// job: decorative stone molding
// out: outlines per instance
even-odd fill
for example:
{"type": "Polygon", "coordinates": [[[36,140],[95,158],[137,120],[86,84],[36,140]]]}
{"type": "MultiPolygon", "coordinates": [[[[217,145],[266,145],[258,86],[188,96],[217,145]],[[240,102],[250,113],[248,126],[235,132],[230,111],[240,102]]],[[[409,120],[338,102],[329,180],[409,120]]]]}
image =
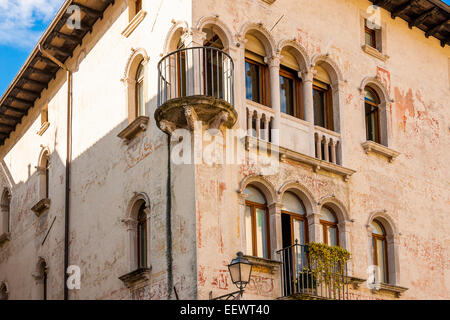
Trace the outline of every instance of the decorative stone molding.
{"type": "Polygon", "coordinates": [[[50,199],[46,198],[45,198],[41,200],[30,209],[35,213],[37,217],[41,216],[44,212],[50,208],[50,203],[51,203],[50,199]]]}
{"type": "Polygon", "coordinates": [[[274,3],[276,0],[261,0],[264,2],[270,5],[274,3]]]}
{"type": "Polygon", "coordinates": [[[0,235],[0,245],[3,245],[1,244],[8,242],[6,241],[10,241],[11,237],[11,236],[10,232],[6,232],[0,235]]]}
{"type": "Polygon", "coordinates": [[[143,20],[147,14],[147,12],[143,10],[142,9],[139,13],[134,16],[134,17],[127,26],[122,32],[121,34],[125,37],[128,38],[131,34],[143,20]]]}
{"type": "Polygon", "coordinates": [[[139,116],[124,129],[118,134],[118,137],[126,141],[127,142],[131,141],[139,132],[143,132],[147,130],[149,119],[149,117],[145,116],[139,116]]]}
{"type": "MultiPolygon", "coordinates": [[[[280,157],[280,161],[283,162],[290,160],[311,166],[314,172],[318,173],[322,170],[323,171],[330,172],[342,176],[345,182],[349,181],[351,175],[353,175],[356,171],[345,167],[322,160],[317,159],[310,156],[299,153],[279,146],[280,157]]],[[[249,136],[245,138],[250,138],[249,136]]]]}
{"type": "Polygon", "coordinates": [[[397,156],[398,157],[400,153],[394,150],[382,145],[372,141],[367,141],[361,144],[366,154],[368,154],[371,152],[378,154],[387,158],[389,162],[393,162],[397,156]]]}
{"type": "Polygon", "coordinates": [[[282,264],[282,262],[275,260],[268,259],[252,256],[244,255],[244,258],[248,260],[253,266],[260,267],[260,269],[266,269],[271,274],[275,274],[278,270],[282,264]]]}
{"type": "Polygon", "coordinates": [[[384,62],[386,62],[389,58],[389,56],[380,52],[379,50],[368,45],[364,44],[363,46],[362,44],[362,50],[366,53],[384,62]]]}
{"type": "Polygon", "coordinates": [[[131,289],[135,289],[144,286],[148,284],[150,280],[151,267],[149,268],[140,268],[127,274],[120,276],[119,279],[125,284],[127,288],[131,289]]]}
{"type": "Polygon", "coordinates": [[[402,295],[401,294],[408,290],[408,288],[390,284],[383,283],[379,283],[376,287],[377,288],[372,289],[373,294],[374,293],[379,292],[387,292],[392,294],[395,295],[396,298],[398,298],[402,295]]]}

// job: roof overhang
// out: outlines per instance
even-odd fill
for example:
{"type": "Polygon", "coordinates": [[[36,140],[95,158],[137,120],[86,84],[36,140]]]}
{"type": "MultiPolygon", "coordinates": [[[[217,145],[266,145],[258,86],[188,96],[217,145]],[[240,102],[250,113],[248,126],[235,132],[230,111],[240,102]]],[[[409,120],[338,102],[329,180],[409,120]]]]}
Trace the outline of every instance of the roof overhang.
{"type": "Polygon", "coordinates": [[[399,17],[409,23],[408,24],[409,28],[417,27],[424,32],[427,38],[431,36],[439,40],[442,47],[450,44],[450,6],[439,0],[369,0],[375,5],[381,7],[390,12],[393,19],[399,17]]]}
{"type": "Polygon", "coordinates": [[[42,48],[51,53],[55,58],[64,63],[73,53],[76,48],[81,45],[86,34],[92,31],[93,26],[98,20],[103,18],[103,14],[108,6],[114,4],[114,0],[104,0],[100,1],[96,0],[66,0],[34,48],[26,61],[16,76],[3,95],[0,100],[0,147],[16,128],[34,105],[35,101],[41,97],[42,91],[48,87],[50,82],[55,78],[60,66],[42,53],[39,48],[42,48]],[[81,18],[80,28],[71,28],[67,21],[72,21],[71,17],[73,13],[70,6],[77,5],[80,10],[81,18]]]}

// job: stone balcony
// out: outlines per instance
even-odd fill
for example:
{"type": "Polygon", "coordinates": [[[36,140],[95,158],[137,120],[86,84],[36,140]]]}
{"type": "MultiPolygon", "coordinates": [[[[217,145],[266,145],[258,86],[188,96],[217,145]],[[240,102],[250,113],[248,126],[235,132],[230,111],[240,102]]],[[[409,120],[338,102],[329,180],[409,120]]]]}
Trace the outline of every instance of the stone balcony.
{"type": "Polygon", "coordinates": [[[225,52],[213,47],[191,47],[175,51],[162,58],[158,65],[159,78],[158,87],[158,107],[155,113],[155,117],[157,124],[162,131],[170,134],[176,129],[184,129],[193,130],[195,121],[201,121],[204,127],[218,129],[222,127],[232,128],[237,120],[237,113],[234,108],[234,65],[230,56],[225,52]]]}

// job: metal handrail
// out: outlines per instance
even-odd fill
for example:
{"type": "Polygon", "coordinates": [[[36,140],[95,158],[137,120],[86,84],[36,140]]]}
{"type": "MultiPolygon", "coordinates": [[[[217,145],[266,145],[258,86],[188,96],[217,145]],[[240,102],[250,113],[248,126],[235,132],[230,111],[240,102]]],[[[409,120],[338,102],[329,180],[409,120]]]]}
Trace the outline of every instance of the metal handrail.
{"type": "Polygon", "coordinates": [[[317,266],[312,265],[308,256],[309,250],[309,246],[296,243],[277,251],[280,257],[282,264],[281,278],[282,288],[282,296],[286,297],[300,294],[319,299],[329,299],[344,300],[348,299],[348,295],[347,266],[343,266],[343,272],[334,271],[326,277],[321,270],[317,270],[317,266]]]}
{"type": "Polygon", "coordinates": [[[192,96],[207,96],[224,100],[234,106],[234,64],[232,59],[226,52],[214,47],[191,47],[177,50],[166,55],[158,62],[158,107],[173,99],[192,96]]]}

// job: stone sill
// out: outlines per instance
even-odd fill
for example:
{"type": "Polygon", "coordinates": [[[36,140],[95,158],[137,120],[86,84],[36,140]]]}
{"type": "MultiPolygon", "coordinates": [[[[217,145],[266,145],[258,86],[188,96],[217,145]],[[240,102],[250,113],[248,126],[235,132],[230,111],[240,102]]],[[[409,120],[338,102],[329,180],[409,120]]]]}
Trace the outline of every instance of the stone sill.
{"type": "Polygon", "coordinates": [[[248,107],[255,108],[259,109],[263,111],[271,114],[275,114],[275,111],[270,107],[259,103],[251,100],[246,99],[246,104],[248,107]]]}
{"type": "Polygon", "coordinates": [[[35,212],[36,216],[41,216],[43,212],[44,212],[50,208],[50,203],[51,203],[50,199],[45,198],[41,200],[35,205],[30,209],[34,212],[35,212]]]}
{"type": "Polygon", "coordinates": [[[140,268],[127,274],[120,276],[119,278],[127,287],[128,288],[134,288],[141,284],[146,284],[150,279],[151,267],[149,268],[140,268]]]}
{"type": "Polygon", "coordinates": [[[0,244],[2,244],[8,241],[10,241],[11,237],[11,235],[8,231],[7,233],[4,233],[0,235],[0,244]]]}
{"type": "Polygon", "coordinates": [[[268,3],[269,5],[274,3],[276,0],[261,0],[264,2],[268,3]]]}
{"type": "Polygon", "coordinates": [[[41,127],[39,131],[36,133],[41,136],[42,136],[48,128],[50,125],[50,123],[48,122],[44,122],[41,127]]]}
{"type": "Polygon", "coordinates": [[[131,141],[139,132],[143,132],[147,130],[149,119],[149,117],[145,116],[139,116],[124,129],[118,134],[118,137],[126,141],[127,142],[131,141]]]}
{"type": "Polygon", "coordinates": [[[127,38],[131,35],[131,34],[143,20],[145,17],[147,13],[146,11],[142,10],[140,11],[139,11],[129,23],[127,27],[123,30],[121,34],[127,38]]]}
{"type": "Polygon", "coordinates": [[[362,46],[362,50],[366,53],[373,56],[374,57],[381,60],[381,61],[386,62],[389,58],[389,56],[382,53],[377,49],[365,44],[365,45],[362,46]]]}
{"type": "Polygon", "coordinates": [[[383,156],[387,158],[389,162],[393,162],[398,155],[400,155],[400,153],[394,150],[382,145],[372,141],[367,141],[361,144],[366,154],[370,152],[372,152],[383,156]]]}
{"type": "Polygon", "coordinates": [[[358,289],[360,285],[366,281],[366,279],[364,279],[356,277],[350,276],[346,276],[346,282],[352,285],[353,289],[358,289]]]}
{"type": "Polygon", "coordinates": [[[252,265],[259,266],[261,267],[270,269],[270,274],[274,274],[276,269],[278,269],[282,264],[280,261],[268,259],[252,256],[244,255],[244,258],[248,260],[252,265]]]}
{"type": "Polygon", "coordinates": [[[401,294],[408,290],[408,288],[403,287],[395,285],[383,283],[378,283],[380,284],[377,284],[375,289],[371,290],[374,292],[379,292],[377,291],[384,292],[388,292],[394,294],[398,299],[401,295],[401,294]]]}

